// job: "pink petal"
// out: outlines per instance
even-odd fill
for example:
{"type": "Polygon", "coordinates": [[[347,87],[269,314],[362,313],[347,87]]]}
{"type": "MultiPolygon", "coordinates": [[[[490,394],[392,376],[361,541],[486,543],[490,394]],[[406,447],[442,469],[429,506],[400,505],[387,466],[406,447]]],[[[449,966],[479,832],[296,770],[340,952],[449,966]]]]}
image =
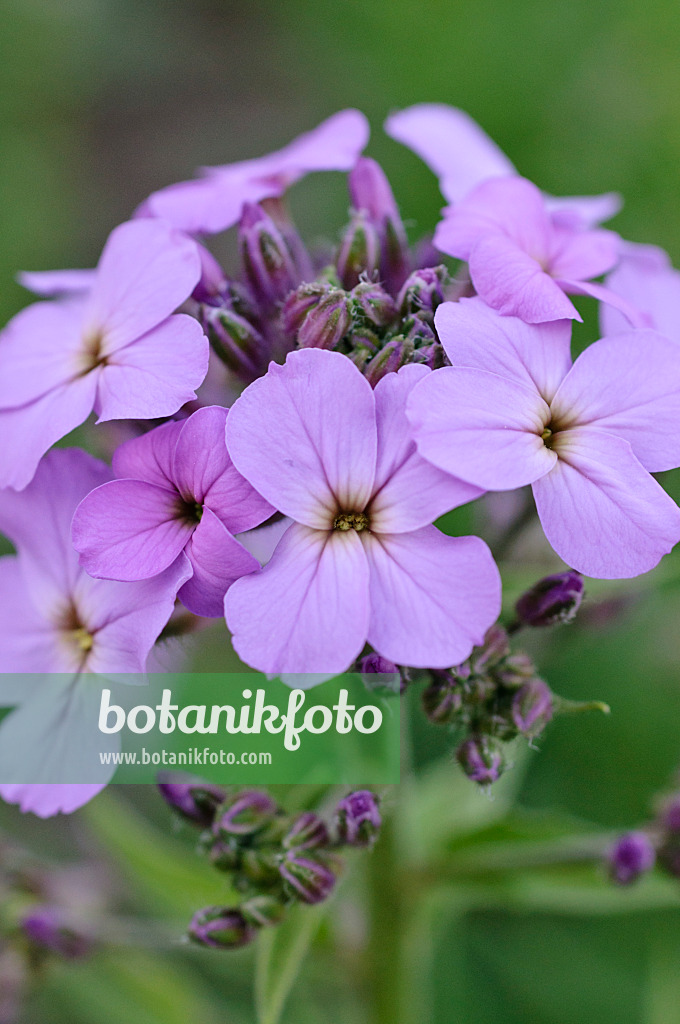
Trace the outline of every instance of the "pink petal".
{"type": "Polygon", "coordinates": [[[555,197],[547,194],[544,196],[547,208],[555,225],[565,227],[580,229],[592,228],[616,215],[621,209],[623,205],[623,200],[620,194],[613,192],[589,196],[555,197]]]}
{"type": "Polygon", "coordinates": [[[170,490],[176,490],[173,478],[173,465],[175,448],[180,434],[186,421],[170,421],[125,442],[117,448],[113,455],[112,463],[114,472],[117,477],[145,481],[170,490]]]}
{"type": "Polygon", "coordinates": [[[555,420],[581,425],[590,424],[629,441],[635,455],[648,471],[657,472],[680,466],[680,346],[651,330],[637,330],[598,341],[586,349],[579,357],[559,388],[552,405],[555,420]]]}
{"type": "Polygon", "coordinates": [[[103,353],[109,355],[145,334],[166,319],[188,298],[201,275],[201,263],[195,242],[161,221],[142,219],[120,224],[110,235],[102,253],[89,300],[87,321],[93,331],[103,333],[103,353]]]}
{"type": "Polygon", "coordinates": [[[436,230],[433,244],[442,251],[458,258],[468,260],[475,246],[487,236],[501,234],[513,240],[516,246],[538,261],[547,258],[552,234],[551,225],[540,190],[528,180],[515,176],[488,180],[479,185],[460,203],[448,211],[436,230]]]}
{"type": "Polygon", "coordinates": [[[582,319],[560,286],[541,266],[537,261],[511,239],[501,235],[490,235],[478,243],[471,252],[469,260],[470,275],[476,290],[485,302],[503,314],[516,316],[528,323],[538,323],[563,319],[582,319]]]}
{"type": "MultiPolygon", "coordinates": [[[[619,264],[605,281],[607,289],[631,303],[648,319],[649,325],[677,343],[680,339],[680,271],[674,270],[666,253],[654,246],[635,245],[627,242],[619,264]]],[[[603,335],[609,336],[628,329],[629,325],[626,318],[608,301],[600,306],[600,317],[603,335]]]]}
{"type": "Polygon", "coordinates": [[[117,351],[102,368],[97,395],[99,423],[110,419],[143,418],[149,419],[173,415],[183,404],[196,398],[195,389],[201,384],[207,372],[209,355],[208,342],[196,320],[185,314],[179,314],[171,317],[132,344],[117,351]]]}
{"type": "MultiPolygon", "coordinates": [[[[51,625],[33,606],[21,569],[20,560],[15,556],[0,557],[0,673],[46,673],[58,671],[68,671],[69,665],[64,663],[60,657],[61,652],[56,632],[51,625]]],[[[0,674],[0,707],[10,706],[22,701],[21,690],[30,693],[30,688],[24,681],[14,688],[12,677],[8,680],[0,674]]]]}
{"type": "Polygon", "coordinates": [[[0,334],[0,358],[2,365],[0,380],[0,408],[15,408],[26,404],[83,375],[87,365],[83,359],[82,325],[83,315],[83,303],[73,302],[41,302],[28,306],[13,318],[0,334]]]}
{"type": "Polygon", "coordinates": [[[227,447],[236,468],[270,504],[292,518],[314,528],[330,528],[338,508],[348,511],[362,511],[370,499],[375,471],[376,449],[375,405],[372,388],[356,367],[343,354],[317,349],[305,349],[289,354],[284,366],[271,363],[267,374],[250,385],[230,410],[226,427],[227,447]]]}
{"type": "Polygon", "coordinates": [[[458,202],[473,188],[486,179],[513,174],[515,169],[507,157],[471,117],[461,110],[441,104],[424,103],[415,105],[391,115],[384,124],[387,134],[416,152],[439,178],[441,191],[449,202],[458,202]]]}
{"type": "Polygon", "coordinates": [[[224,613],[224,597],[230,586],[239,578],[260,568],[259,562],[232,536],[224,525],[207,506],[203,511],[202,517],[186,548],[186,552],[193,569],[193,575],[182,587],[178,595],[183,604],[196,615],[211,617],[221,617],[224,613]]]}
{"type": "Polygon", "coordinates": [[[95,489],[80,503],[73,518],[72,531],[73,545],[80,555],[80,563],[87,573],[95,578],[128,581],[147,579],[163,571],[174,561],[190,539],[197,522],[181,516],[179,495],[175,492],[139,480],[114,480],[95,489]]]}
{"type": "Polygon", "coordinates": [[[379,653],[397,663],[418,667],[449,667],[465,660],[474,646],[482,642],[485,632],[496,620],[500,612],[501,598],[500,576],[486,544],[477,537],[452,538],[440,533],[435,527],[429,526],[411,533],[392,535],[370,533],[362,536],[370,568],[370,591],[371,613],[368,641],[379,653]]]}
{"type": "Polygon", "coordinates": [[[22,272],[17,275],[17,279],[22,286],[37,295],[49,297],[53,296],[82,294],[88,292],[92,286],[96,275],[96,269],[67,269],[50,271],[22,272]]]}
{"type": "Polygon", "coordinates": [[[404,367],[397,373],[388,373],[378,384],[374,391],[378,432],[378,450],[374,495],[370,507],[371,529],[380,533],[410,531],[429,524],[445,512],[477,497],[481,492],[478,488],[458,480],[429,463],[418,454],[409,422],[406,416],[406,400],[417,383],[431,374],[425,366],[412,364],[404,367]]]}
{"type": "Polygon", "coordinates": [[[42,818],[50,817],[58,813],[72,813],[88,802],[106,787],[106,782],[99,784],[14,784],[0,785],[0,795],[7,803],[18,804],[22,813],[31,812],[42,818]]]}
{"type": "Polygon", "coordinates": [[[485,370],[516,380],[539,391],[542,397],[549,402],[571,366],[570,346],[571,336],[571,321],[561,320],[538,324],[529,324],[516,317],[501,315],[478,297],[451,302],[444,302],[437,309],[435,323],[439,337],[452,364],[485,370]]]}
{"type": "Polygon", "coordinates": [[[569,430],[560,441],[558,461],[552,471],[533,484],[536,506],[547,538],[559,556],[571,567],[589,576],[607,579],[632,577],[648,571],[680,540],[680,511],[672,500],[636,459],[628,442],[592,428],[569,430]]]}
{"type": "Polygon", "coordinates": [[[358,533],[314,530],[294,523],[281,540],[271,560],[264,569],[237,580],[226,594],[225,607],[227,623],[233,635],[234,648],[244,662],[261,671],[273,674],[288,673],[338,673],[347,669],[363,649],[368,629],[368,565],[358,533]]]}
{"type": "Polygon", "coordinates": [[[604,274],[616,264],[619,258],[621,238],[613,232],[605,230],[575,231],[567,228],[555,228],[552,233],[550,260],[550,274],[557,279],[586,280],[604,274]]]}
{"type": "Polygon", "coordinates": [[[630,327],[645,328],[650,326],[650,319],[628,300],[613,292],[606,286],[593,282],[559,279],[555,282],[566,292],[572,294],[590,296],[617,309],[625,318],[624,330],[630,327]]]}
{"type": "Polygon", "coordinates": [[[541,434],[550,419],[550,409],[538,393],[522,384],[485,371],[452,367],[437,370],[415,387],[407,403],[407,412],[419,451],[423,457],[445,471],[487,490],[513,489],[531,482],[548,473],[558,457],[544,445],[541,434]]]}
{"type": "Polygon", "coordinates": [[[0,449],[0,488],[24,488],[32,480],[40,460],[52,445],[85,421],[92,410],[95,398],[99,370],[54,389],[36,400],[19,408],[0,410],[0,435],[2,442],[0,449]]]}
{"type": "Polygon", "coordinates": [[[185,421],[175,450],[173,470],[174,479],[179,492],[212,509],[230,532],[241,532],[260,524],[275,511],[236,470],[226,449],[225,428],[228,410],[215,406],[199,409],[185,421]]]}

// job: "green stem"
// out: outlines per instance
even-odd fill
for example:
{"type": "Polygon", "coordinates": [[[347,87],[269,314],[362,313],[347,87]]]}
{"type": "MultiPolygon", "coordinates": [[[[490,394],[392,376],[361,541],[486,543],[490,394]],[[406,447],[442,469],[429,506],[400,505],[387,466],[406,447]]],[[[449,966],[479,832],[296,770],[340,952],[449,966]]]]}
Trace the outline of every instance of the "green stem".
{"type": "Polygon", "coordinates": [[[405,910],[403,902],[403,887],[400,877],[400,866],[393,818],[388,818],[384,821],[379,840],[369,856],[367,883],[370,895],[370,930],[365,959],[369,988],[370,1016],[371,1024],[399,1024],[403,1021],[402,954],[401,940],[405,924],[405,910]]]}

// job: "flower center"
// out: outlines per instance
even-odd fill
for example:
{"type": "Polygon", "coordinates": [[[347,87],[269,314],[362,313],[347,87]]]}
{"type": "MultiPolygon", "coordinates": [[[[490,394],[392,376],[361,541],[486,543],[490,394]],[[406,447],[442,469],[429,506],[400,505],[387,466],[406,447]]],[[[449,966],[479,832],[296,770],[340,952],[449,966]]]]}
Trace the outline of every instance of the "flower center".
{"type": "Polygon", "coordinates": [[[83,623],[75,606],[70,605],[61,618],[58,625],[64,641],[71,650],[76,652],[77,656],[82,660],[83,666],[94,645],[95,635],[83,623]]]}
{"type": "Polygon", "coordinates": [[[369,519],[365,512],[339,512],[336,516],[333,522],[333,529],[345,532],[352,529],[359,532],[370,529],[370,524],[369,519]]]}
{"type": "Polygon", "coordinates": [[[104,336],[101,330],[93,330],[86,334],[83,339],[83,345],[81,355],[81,375],[84,376],[99,366],[107,364],[107,358],[103,353],[104,336]]]}
{"type": "Polygon", "coordinates": [[[541,436],[542,439],[546,448],[552,449],[553,439],[553,431],[550,426],[546,426],[544,430],[542,431],[541,436]]]}
{"type": "Polygon", "coordinates": [[[203,513],[203,505],[192,498],[184,498],[180,497],[178,501],[177,518],[190,525],[195,526],[201,521],[203,513]]]}

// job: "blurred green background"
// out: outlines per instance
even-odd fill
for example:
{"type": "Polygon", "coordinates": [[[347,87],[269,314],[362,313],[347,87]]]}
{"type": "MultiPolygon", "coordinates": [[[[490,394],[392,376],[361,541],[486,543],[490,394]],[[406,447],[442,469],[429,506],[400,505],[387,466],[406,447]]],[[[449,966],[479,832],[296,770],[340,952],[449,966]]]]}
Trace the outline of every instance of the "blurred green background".
{"type": "MultiPolygon", "coordinates": [[[[659,243],[680,263],[680,7],[669,0],[577,0],[557,5],[537,0],[450,2],[442,0],[253,0],[249,4],[199,0],[0,0],[0,317],[4,321],[28,299],[14,281],[16,270],[93,265],[109,231],[153,189],[189,176],[199,164],[222,163],[267,152],[344,106],[358,106],[370,117],[374,131],[368,152],[383,163],[414,236],[433,227],[441,200],[434,178],[417,158],[381,133],[388,111],[427,99],[451,103],[472,113],[526,175],[555,195],[619,190],[627,203],[612,225],[629,239],[659,243]]],[[[418,762],[441,761],[429,780],[428,798],[407,788],[389,798],[401,818],[401,864],[358,864],[306,964],[283,1020],[291,1024],[403,1024],[389,1013],[389,990],[404,969],[413,987],[409,1020],[444,1024],[675,1024],[680,1018],[680,890],[645,882],[636,893],[607,891],[598,874],[514,883],[501,872],[483,883],[416,887],[407,853],[423,805],[458,835],[491,842],[517,838],[504,819],[515,793],[489,800],[455,775],[445,735],[418,728],[414,743],[418,762]],[[370,876],[383,874],[372,920],[385,916],[404,940],[400,948],[371,939],[363,913],[370,876]],[[463,803],[471,821],[462,829],[456,815],[463,803]]],[[[251,954],[187,953],[173,941],[198,903],[220,901],[220,883],[191,853],[191,836],[173,836],[166,812],[153,792],[115,792],[67,821],[40,822],[3,808],[0,825],[37,852],[62,857],[95,853],[111,873],[127,913],[162,920],[172,942],[142,933],[142,951],[113,950],[86,964],[59,967],[40,982],[27,1012],[26,1021],[167,1024],[176,1021],[252,1022],[251,954]]],[[[680,761],[680,552],[676,551],[657,572],[634,585],[635,603],[606,627],[581,624],[540,639],[540,668],[556,691],[573,698],[597,697],[612,703],[612,716],[558,720],[529,762],[509,776],[531,823],[555,813],[589,821],[588,830],[629,827],[645,820],[655,793],[669,786],[680,761]]],[[[348,204],[341,175],[317,175],[294,189],[293,206],[306,237],[336,236],[348,204]]],[[[621,589],[597,584],[596,598],[621,589]]]]}

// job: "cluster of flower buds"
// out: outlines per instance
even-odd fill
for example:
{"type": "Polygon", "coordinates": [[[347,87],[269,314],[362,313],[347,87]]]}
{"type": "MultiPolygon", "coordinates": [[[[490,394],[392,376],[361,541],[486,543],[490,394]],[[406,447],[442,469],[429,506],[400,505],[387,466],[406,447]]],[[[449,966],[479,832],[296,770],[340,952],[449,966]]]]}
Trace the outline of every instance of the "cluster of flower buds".
{"type": "Polygon", "coordinates": [[[610,879],[620,885],[630,885],[649,872],[657,865],[663,871],[673,877],[680,879],[680,793],[676,793],[663,801],[653,821],[643,830],[629,832],[621,836],[610,848],[607,853],[607,863],[610,879]]]}
{"type": "Polygon", "coordinates": [[[378,797],[368,789],[352,792],[339,801],[329,823],[313,811],[290,814],[280,807],[268,791],[257,789],[229,790],[199,780],[185,781],[171,775],[163,777],[158,786],[165,800],[184,819],[203,829],[197,845],[216,869],[230,874],[233,887],[244,896],[238,907],[213,906],[201,909],[194,916],[188,928],[188,937],[197,944],[225,949],[241,947],[252,941],[260,928],[278,924],[293,903],[317,904],[326,899],[333,891],[342,863],[336,851],[346,848],[369,847],[378,836],[381,825],[378,797]]]}

